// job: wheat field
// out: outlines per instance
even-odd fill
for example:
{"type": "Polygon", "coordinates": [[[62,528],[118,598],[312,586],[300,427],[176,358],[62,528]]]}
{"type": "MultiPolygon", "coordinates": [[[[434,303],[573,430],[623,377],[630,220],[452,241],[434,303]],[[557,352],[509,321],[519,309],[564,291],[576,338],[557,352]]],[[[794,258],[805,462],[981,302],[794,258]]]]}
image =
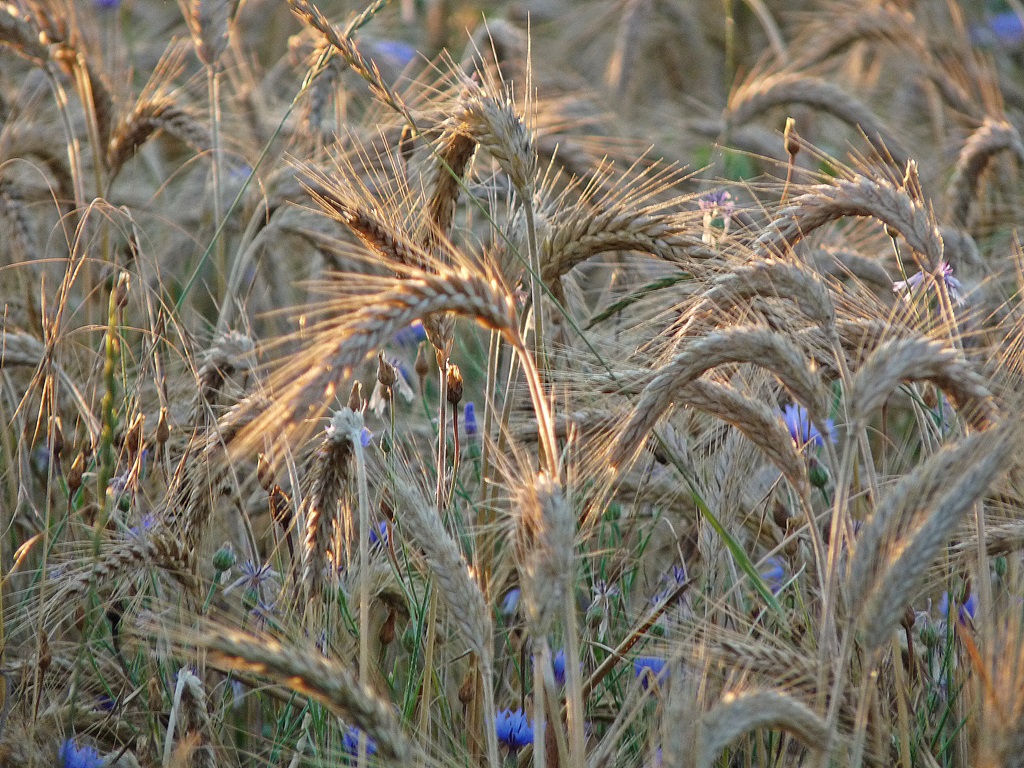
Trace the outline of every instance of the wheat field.
{"type": "Polygon", "coordinates": [[[0,12],[0,765],[75,768],[367,766],[593,768],[1024,766],[1024,256],[1017,228],[1024,226],[1024,6],[1016,0],[376,0],[9,0],[0,12]]]}

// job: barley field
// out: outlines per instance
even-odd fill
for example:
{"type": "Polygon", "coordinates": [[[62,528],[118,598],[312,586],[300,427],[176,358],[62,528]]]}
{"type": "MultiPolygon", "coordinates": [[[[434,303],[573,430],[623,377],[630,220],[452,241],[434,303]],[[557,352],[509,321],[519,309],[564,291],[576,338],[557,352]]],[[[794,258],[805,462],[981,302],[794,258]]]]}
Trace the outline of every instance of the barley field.
{"type": "Polygon", "coordinates": [[[383,766],[518,768],[999,767],[1024,766],[1024,182],[1024,4],[1016,0],[322,0],[7,0],[0,16],[0,766],[156,768],[383,766]]]}

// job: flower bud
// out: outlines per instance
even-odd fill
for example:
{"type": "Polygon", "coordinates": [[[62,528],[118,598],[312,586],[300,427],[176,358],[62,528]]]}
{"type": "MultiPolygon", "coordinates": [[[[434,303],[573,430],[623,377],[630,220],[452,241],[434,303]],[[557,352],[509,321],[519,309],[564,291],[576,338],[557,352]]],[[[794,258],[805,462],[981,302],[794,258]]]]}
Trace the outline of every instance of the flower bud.
{"type": "Polygon", "coordinates": [[[236,558],[232,545],[228,542],[226,543],[214,553],[212,561],[215,569],[218,574],[224,573],[234,566],[236,558]]]}
{"type": "Polygon", "coordinates": [[[830,479],[828,470],[818,462],[816,458],[811,457],[809,461],[808,477],[812,486],[819,489],[824,489],[828,484],[830,479]]]}

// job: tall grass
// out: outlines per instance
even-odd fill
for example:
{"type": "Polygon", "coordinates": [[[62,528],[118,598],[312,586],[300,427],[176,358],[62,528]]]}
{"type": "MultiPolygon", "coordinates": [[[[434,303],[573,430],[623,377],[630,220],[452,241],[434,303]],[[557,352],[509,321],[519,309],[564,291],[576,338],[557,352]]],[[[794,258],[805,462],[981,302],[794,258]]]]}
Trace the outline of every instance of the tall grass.
{"type": "Polygon", "coordinates": [[[27,0],[0,7],[0,290],[4,302],[0,338],[0,765],[237,766],[916,766],[1019,765],[1024,726],[1019,667],[1024,649],[1024,490],[1021,207],[1021,44],[999,3],[750,2],[552,2],[523,8],[484,2],[373,3],[353,9],[309,2],[81,2],[69,7],[27,0]]]}

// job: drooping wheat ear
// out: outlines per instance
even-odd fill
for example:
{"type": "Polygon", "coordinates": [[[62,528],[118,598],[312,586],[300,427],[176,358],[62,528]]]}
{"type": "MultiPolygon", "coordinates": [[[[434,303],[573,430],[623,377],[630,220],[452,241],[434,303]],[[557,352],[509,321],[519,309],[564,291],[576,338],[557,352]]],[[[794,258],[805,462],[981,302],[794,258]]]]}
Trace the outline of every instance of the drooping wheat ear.
{"type": "Polygon", "coordinates": [[[402,231],[380,214],[378,208],[370,208],[354,199],[346,196],[347,188],[321,180],[308,186],[311,195],[330,216],[348,227],[368,249],[385,260],[396,265],[424,267],[427,260],[425,256],[402,231]]]}
{"type": "Polygon", "coordinates": [[[757,691],[727,692],[716,706],[702,716],[694,762],[695,768],[711,768],[726,747],[745,733],[762,728],[784,731],[794,736],[808,749],[825,752],[831,748],[832,740],[827,723],[809,707],[792,696],[779,690],[763,690],[757,691]]]}
{"type": "Polygon", "coordinates": [[[255,424],[249,435],[258,440],[268,435],[280,434],[282,427],[294,426],[322,412],[334,398],[337,384],[349,375],[352,369],[377,351],[396,332],[416,320],[446,312],[470,318],[505,335],[514,346],[520,346],[514,300],[496,280],[464,270],[454,272],[445,270],[441,275],[420,274],[402,279],[363,279],[384,288],[378,292],[361,294],[358,298],[331,303],[336,316],[313,327],[309,333],[310,343],[276,377],[283,385],[275,405],[255,424]]]}
{"type": "Polygon", "coordinates": [[[976,196],[980,178],[994,156],[1002,151],[1010,151],[1015,155],[1020,163],[1024,163],[1024,144],[1017,129],[1007,121],[986,118],[985,122],[970,135],[960,150],[954,172],[948,185],[952,220],[955,225],[966,228],[968,224],[971,204],[976,196]]]}
{"type": "MultiPolygon", "coordinates": [[[[985,529],[985,548],[988,555],[993,557],[1005,555],[1024,550],[1024,520],[992,525],[987,525],[985,529]]],[[[976,533],[967,534],[950,546],[950,557],[963,562],[976,560],[978,549],[977,537],[976,533]]]]}
{"type": "Polygon", "coordinates": [[[245,334],[235,331],[230,331],[216,337],[212,345],[203,355],[203,362],[197,373],[200,392],[204,401],[211,404],[215,403],[226,381],[236,374],[248,375],[255,366],[255,344],[252,338],[245,334]]]}
{"type": "Polygon", "coordinates": [[[495,729],[489,726],[494,722],[493,660],[494,656],[490,613],[482,591],[458,545],[444,527],[433,504],[416,482],[409,477],[395,476],[396,516],[402,532],[408,534],[411,540],[422,549],[426,563],[435,580],[438,593],[447,604],[452,621],[469,647],[477,656],[484,688],[485,728],[489,759],[492,768],[497,766],[497,743],[495,729]]]}
{"type": "Polygon", "coordinates": [[[22,195],[13,183],[6,180],[0,180],[0,214],[7,223],[11,234],[10,240],[13,247],[5,263],[13,263],[35,261],[40,257],[33,233],[33,225],[22,195]]]}
{"type": "Polygon", "coordinates": [[[869,6],[840,7],[840,13],[820,14],[817,23],[809,26],[791,49],[800,52],[795,58],[794,67],[805,70],[839,54],[861,40],[877,40],[894,45],[902,56],[913,55],[921,64],[926,74],[953,109],[964,115],[974,118],[979,117],[979,109],[962,86],[935,60],[927,41],[921,33],[921,24],[912,12],[901,8],[894,3],[874,3],[869,6]]]}
{"type": "Polygon", "coordinates": [[[851,418],[857,425],[864,426],[873,414],[902,383],[914,381],[931,381],[949,396],[954,406],[975,427],[983,430],[992,426],[998,412],[985,380],[963,356],[944,342],[920,337],[885,342],[875,349],[855,374],[848,396],[851,418]]]}
{"type": "Polygon", "coordinates": [[[333,560],[332,574],[336,572],[350,552],[353,530],[351,514],[339,514],[339,506],[343,503],[350,482],[352,457],[352,443],[348,436],[350,431],[344,422],[353,412],[347,407],[336,412],[327,428],[325,437],[314,459],[311,486],[304,505],[303,516],[305,528],[303,558],[302,589],[306,598],[318,598],[324,587],[323,578],[328,569],[328,554],[333,560]],[[332,544],[342,539],[344,533],[345,553],[334,551],[332,544]]]}
{"type": "MultiPolygon", "coordinates": [[[[207,741],[206,734],[211,726],[205,691],[199,678],[189,668],[182,668],[178,671],[172,706],[169,715],[163,753],[163,760],[165,765],[170,763],[176,728],[183,736],[177,740],[181,742],[192,733],[198,734],[203,742],[207,741]]],[[[201,768],[214,768],[217,764],[212,747],[208,743],[203,743],[198,756],[191,764],[201,768]]]]}
{"type": "Polygon", "coordinates": [[[715,318],[735,307],[740,307],[756,297],[791,299],[809,319],[827,330],[835,326],[835,309],[828,290],[810,271],[795,265],[773,260],[769,260],[751,265],[739,267],[715,280],[709,289],[704,292],[692,309],[687,311],[687,326],[701,319],[710,319],[714,325],[715,318]]]}
{"type": "Polygon", "coordinates": [[[229,23],[232,10],[230,0],[180,0],[184,16],[190,32],[197,55],[205,67],[219,70],[221,57],[227,48],[229,40],[229,23]]]}
{"type": "Polygon", "coordinates": [[[785,104],[802,104],[830,114],[862,133],[883,159],[891,158],[898,167],[905,167],[909,157],[879,117],[872,112],[868,107],[839,86],[819,78],[792,72],[787,72],[758,77],[737,89],[730,99],[727,116],[732,123],[742,125],[774,107],[785,104]]]}
{"type": "Polygon", "coordinates": [[[740,327],[720,331],[692,341],[674,359],[657,371],[642,392],[633,413],[619,431],[610,461],[615,467],[632,458],[659,420],[669,409],[681,390],[712,368],[731,363],[748,363],[760,366],[775,374],[799,402],[807,408],[813,422],[821,428],[824,424],[824,399],[817,376],[808,369],[804,355],[795,345],[780,334],[762,328],[740,327]]]}
{"type": "Polygon", "coordinates": [[[839,180],[832,184],[817,185],[791,200],[790,204],[778,212],[774,220],[755,241],[755,248],[763,254],[781,253],[797,243],[813,231],[831,222],[848,216],[873,217],[900,233],[911,247],[926,259],[925,270],[934,270],[943,257],[943,243],[931,211],[901,188],[885,179],[856,175],[851,178],[839,180]]]}
{"type": "Polygon", "coordinates": [[[158,132],[162,130],[177,138],[199,153],[208,149],[211,143],[209,132],[189,109],[180,105],[171,95],[158,93],[141,98],[127,117],[117,125],[112,134],[107,150],[107,164],[112,176],[127,162],[142,145],[158,132]]]}
{"type": "Polygon", "coordinates": [[[112,585],[116,588],[131,576],[155,565],[187,585],[192,585],[193,552],[175,533],[154,529],[147,536],[127,538],[117,541],[101,552],[97,560],[86,569],[69,571],[67,575],[61,578],[58,588],[47,599],[47,612],[65,618],[76,605],[75,601],[94,587],[112,585]]]}
{"type": "Polygon", "coordinates": [[[859,620],[865,652],[872,653],[888,640],[904,615],[906,606],[913,597],[931,563],[949,540],[965,512],[977,502],[1007,465],[1020,444],[1013,433],[1019,425],[1011,423],[978,436],[973,452],[967,455],[956,471],[957,481],[942,498],[915,520],[913,527],[897,540],[889,542],[881,562],[885,573],[877,581],[877,586],[861,604],[853,607],[859,620]]]}
{"type": "Polygon", "coordinates": [[[850,563],[847,593],[851,606],[861,605],[883,577],[887,558],[903,541],[934,508],[937,501],[951,490],[962,476],[961,471],[973,462],[980,447],[991,439],[987,433],[975,433],[953,445],[946,446],[926,460],[911,473],[904,476],[877,506],[868,520],[857,534],[854,554],[850,563]]]}
{"type": "Polygon", "coordinates": [[[346,667],[336,661],[326,658],[317,648],[285,647],[274,638],[253,636],[230,630],[220,630],[187,637],[187,644],[210,650],[212,661],[225,668],[252,672],[268,678],[292,690],[320,701],[335,713],[356,725],[376,742],[379,753],[390,760],[392,765],[413,766],[416,753],[414,744],[403,731],[393,708],[377,697],[369,687],[360,684],[346,667]]]}
{"type": "Polygon", "coordinates": [[[699,237],[690,234],[693,230],[692,222],[672,214],[601,205],[595,209],[576,209],[570,216],[560,217],[551,222],[551,233],[541,244],[542,276],[546,284],[551,284],[576,266],[597,255],[617,251],[635,251],[693,268],[696,262],[718,258],[720,254],[703,243],[699,237]]]}
{"type": "Polygon", "coordinates": [[[806,471],[806,465],[798,453],[788,430],[779,415],[760,400],[746,397],[730,385],[698,378],[680,390],[676,396],[678,402],[709,414],[733,426],[764,452],[767,457],[781,472],[794,489],[809,506],[810,502],[810,487],[806,471]]]}

